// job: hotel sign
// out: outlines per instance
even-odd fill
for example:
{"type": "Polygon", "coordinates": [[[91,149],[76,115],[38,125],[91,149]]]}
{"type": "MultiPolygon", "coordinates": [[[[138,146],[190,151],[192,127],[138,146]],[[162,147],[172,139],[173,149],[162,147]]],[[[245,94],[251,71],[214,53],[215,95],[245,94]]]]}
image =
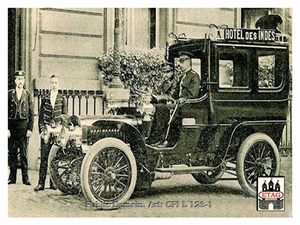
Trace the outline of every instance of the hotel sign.
{"type": "Polygon", "coordinates": [[[224,31],[224,39],[227,40],[246,41],[252,41],[275,42],[276,40],[276,34],[275,30],[257,29],[247,29],[229,28],[225,28],[224,31]]]}

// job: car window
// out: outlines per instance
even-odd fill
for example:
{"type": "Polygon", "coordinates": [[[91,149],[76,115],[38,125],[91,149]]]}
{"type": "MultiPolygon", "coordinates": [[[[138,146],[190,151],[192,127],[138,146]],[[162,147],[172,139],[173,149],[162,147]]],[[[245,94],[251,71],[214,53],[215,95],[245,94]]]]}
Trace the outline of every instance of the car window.
{"type": "Polygon", "coordinates": [[[266,90],[267,89],[271,89],[278,88],[282,83],[283,75],[282,77],[283,69],[281,68],[282,62],[282,57],[280,53],[281,52],[271,51],[273,52],[269,51],[265,50],[267,51],[258,51],[257,53],[258,67],[258,88],[266,90]]]}
{"type": "Polygon", "coordinates": [[[219,60],[219,86],[222,87],[232,87],[233,85],[233,61],[231,60],[219,60]]]}
{"type": "Polygon", "coordinates": [[[219,87],[222,88],[245,88],[249,87],[249,58],[247,52],[248,51],[242,51],[240,52],[236,51],[235,53],[229,52],[221,52],[219,56],[219,87]]]}

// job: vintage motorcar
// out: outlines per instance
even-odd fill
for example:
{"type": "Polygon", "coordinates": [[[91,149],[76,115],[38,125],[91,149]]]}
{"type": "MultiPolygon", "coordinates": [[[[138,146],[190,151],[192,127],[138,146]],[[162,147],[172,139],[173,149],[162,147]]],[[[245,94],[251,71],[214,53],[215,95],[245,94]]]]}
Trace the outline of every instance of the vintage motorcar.
{"type": "Polygon", "coordinates": [[[147,144],[147,126],[150,116],[143,112],[142,106],[128,107],[129,90],[113,88],[106,91],[106,99],[112,113],[99,116],[71,116],[52,149],[49,157],[51,176],[60,191],[73,194],[82,191],[88,201],[104,209],[116,208],[130,198],[134,190],[149,188],[155,179],[169,179],[172,175],[191,174],[199,184],[212,184],[223,178],[224,172],[234,176],[247,196],[256,196],[257,178],[261,176],[278,176],[280,172],[280,156],[278,148],[286,121],[286,116],[289,97],[289,46],[275,30],[226,28],[217,30],[217,38],[212,38],[212,34],[206,34],[204,39],[177,38],[174,43],[168,46],[166,59],[175,65],[181,51],[190,52],[194,56],[192,60],[193,68],[201,77],[200,97],[196,99],[188,99],[180,106],[182,121],[177,143],[170,147],[157,147],[147,144]]]}

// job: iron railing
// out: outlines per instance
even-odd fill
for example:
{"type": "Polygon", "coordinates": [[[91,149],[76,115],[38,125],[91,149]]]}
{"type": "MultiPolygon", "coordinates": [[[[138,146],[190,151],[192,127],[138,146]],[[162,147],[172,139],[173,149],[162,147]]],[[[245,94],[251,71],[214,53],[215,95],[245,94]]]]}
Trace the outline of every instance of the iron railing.
{"type": "MultiPolygon", "coordinates": [[[[60,90],[59,93],[66,97],[68,106],[68,114],[71,115],[103,115],[104,113],[104,95],[102,91],[94,90],[60,90]]],[[[36,108],[35,114],[38,114],[40,107],[41,101],[44,95],[48,94],[50,90],[42,89],[35,89],[34,92],[34,96],[36,104],[35,110],[36,108]]]]}

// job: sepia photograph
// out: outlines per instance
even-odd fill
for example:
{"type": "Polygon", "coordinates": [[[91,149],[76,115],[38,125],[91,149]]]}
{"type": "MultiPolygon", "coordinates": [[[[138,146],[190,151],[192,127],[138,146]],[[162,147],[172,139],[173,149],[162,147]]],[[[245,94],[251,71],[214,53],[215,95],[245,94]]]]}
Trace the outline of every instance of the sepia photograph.
{"type": "Polygon", "coordinates": [[[293,89],[293,32],[292,28],[294,12],[292,6],[276,7],[271,4],[267,7],[183,7],[127,7],[74,7],[70,3],[70,7],[7,7],[7,94],[7,148],[4,155],[7,166],[7,218],[175,218],[291,218],[295,216],[293,178],[295,171],[293,163],[293,89]]]}

